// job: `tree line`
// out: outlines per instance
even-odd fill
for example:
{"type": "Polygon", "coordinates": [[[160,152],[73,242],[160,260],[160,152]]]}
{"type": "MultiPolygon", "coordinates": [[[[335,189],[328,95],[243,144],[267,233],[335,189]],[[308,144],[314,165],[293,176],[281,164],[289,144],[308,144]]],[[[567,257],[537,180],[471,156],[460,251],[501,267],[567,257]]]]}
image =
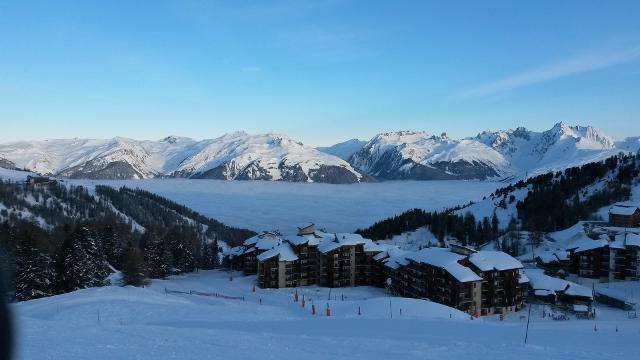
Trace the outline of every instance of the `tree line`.
{"type": "Polygon", "coordinates": [[[45,186],[34,186],[18,182],[0,181],[0,249],[9,256],[4,262],[12,276],[11,296],[16,300],[27,300],[107,284],[109,275],[120,269],[124,284],[141,285],[149,278],[160,278],[171,274],[189,272],[199,269],[212,269],[219,266],[219,239],[229,236],[237,241],[252,234],[249,230],[232,228],[193,212],[188,212],[166,199],[142,194],[127,188],[115,189],[99,186],[93,194],[86,187],[60,184],[49,184],[45,186]],[[207,220],[205,225],[197,220],[207,220]]]}
{"type": "Polygon", "coordinates": [[[516,212],[509,220],[509,224],[500,224],[495,212],[491,216],[478,219],[470,212],[460,214],[466,206],[452,208],[441,211],[427,211],[420,209],[412,209],[390,218],[375,223],[370,227],[355,231],[363,236],[376,240],[389,239],[394,236],[426,226],[441,241],[448,237],[454,238],[465,245],[479,246],[506,234],[499,246],[509,252],[519,253],[516,239],[520,237],[519,231],[528,230],[537,242],[541,237],[541,233],[567,228],[579,221],[593,218],[593,213],[603,207],[619,201],[628,200],[631,193],[631,185],[639,183],[640,161],[636,155],[622,153],[599,162],[588,163],[579,167],[572,167],[560,172],[552,172],[522,180],[496,190],[490,197],[492,201],[497,201],[497,206],[506,209],[508,204],[515,203],[516,212]],[[528,189],[526,197],[517,202],[513,192],[520,189],[528,189]]]}

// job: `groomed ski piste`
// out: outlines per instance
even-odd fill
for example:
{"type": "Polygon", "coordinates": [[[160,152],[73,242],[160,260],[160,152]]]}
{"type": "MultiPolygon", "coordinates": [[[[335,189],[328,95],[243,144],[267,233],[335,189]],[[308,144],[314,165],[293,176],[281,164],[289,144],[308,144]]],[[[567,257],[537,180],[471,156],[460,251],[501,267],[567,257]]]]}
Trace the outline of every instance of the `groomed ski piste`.
{"type": "MultiPolygon", "coordinates": [[[[528,309],[507,315],[502,322],[496,315],[474,319],[457,310],[430,301],[386,296],[385,290],[371,287],[335,288],[306,287],[294,289],[254,289],[255,276],[242,276],[237,272],[213,270],[172,277],[165,280],[154,280],[144,288],[113,286],[81,290],[62,295],[12,304],[18,329],[18,359],[291,359],[592,359],[635,358],[640,348],[640,320],[631,313],[597,304],[596,320],[553,320],[551,316],[542,317],[543,306],[533,304],[531,313],[527,343],[525,337],[528,309]]],[[[638,300],[640,282],[616,283],[638,300]]]]}

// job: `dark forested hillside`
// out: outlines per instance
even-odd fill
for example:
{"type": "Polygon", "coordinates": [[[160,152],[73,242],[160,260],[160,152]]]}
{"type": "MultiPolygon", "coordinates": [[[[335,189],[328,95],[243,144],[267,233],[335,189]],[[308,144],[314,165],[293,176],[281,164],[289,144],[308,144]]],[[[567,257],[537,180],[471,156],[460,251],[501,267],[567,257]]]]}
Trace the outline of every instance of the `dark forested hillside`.
{"type": "Polygon", "coordinates": [[[480,245],[496,237],[506,231],[519,229],[528,230],[532,232],[553,231],[566,228],[581,220],[586,220],[598,209],[616,202],[628,199],[631,193],[631,186],[639,183],[640,161],[637,155],[621,154],[602,161],[569,168],[562,172],[552,172],[527,179],[497,190],[485,200],[497,203],[499,207],[507,208],[507,203],[515,201],[514,191],[528,189],[525,198],[515,203],[515,210],[508,224],[500,224],[494,210],[493,216],[476,218],[472,212],[464,212],[465,206],[438,212],[428,212],[418,209],[413,209],[391,218],[375,223],[371,227],[356,231],[364,236],[374,239],[387,239],[399,234],[426,226],[441,240],[450,235],[464,244],[480,245]]]}
{"type": "Polygon", "coordinates": [[[212,238],[224,239],[228,244],[233,246],[238,245],[245,239],[255,234],[255,233],[249,230],[230,227],[216,220],[207,217],[187,207],[148,191],[123,187],[118,190],[105,186],[96,186],[96,192],[106,197],[120,210],[133,217],[139,223],[146,227],[149,221],[155,222],[159,219],[163,220],[164,226],[189,219],[205,226],[207,235],[212,238]]]}
{"type": "Polygon", "coordinates": [[[122,270],[125,283],[140,284],[148,277],[162,277],[172,273],[193,271],[198,268],[211,269],[218,265],[219,240],[237,243],[252,235],[252,231],[229,227],[215,220],[207,218],[187,208],[151,193],[124,188],[117,190],[99,185],[93,195],[86,187],[52,183],[36,186],[24,183],[0,180],[0,249],[9,255],[8,266],[12,273],[12,294],[16,300],[26,300],[104,284],[108,275],[116,269],[122,270]]]}

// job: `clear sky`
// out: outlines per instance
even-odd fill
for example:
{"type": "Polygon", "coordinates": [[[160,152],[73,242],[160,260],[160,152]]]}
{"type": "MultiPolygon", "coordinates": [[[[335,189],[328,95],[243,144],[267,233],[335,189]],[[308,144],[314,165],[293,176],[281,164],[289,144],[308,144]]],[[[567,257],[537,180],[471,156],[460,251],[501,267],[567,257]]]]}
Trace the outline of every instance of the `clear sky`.
{"type": "Polygon", "coordinates": [[[140,139],[158,139],[171,134],[209,139],[230,131],[243,130],[253,133],[280,131],[311,145],[326,145],[351,138],[367,139],[381,131],[419,129],[439,134],[446,131],[452,137],[472,136],[482,130],[525,127],[536,130],[547,129],[560,120],[573,124],[591,124],[618,138],[640,134],[640,1],[341,1],[140,1],[51,1],[1,0],[0,5],[0,141],[47,138],[124,136],[140,139]]]}

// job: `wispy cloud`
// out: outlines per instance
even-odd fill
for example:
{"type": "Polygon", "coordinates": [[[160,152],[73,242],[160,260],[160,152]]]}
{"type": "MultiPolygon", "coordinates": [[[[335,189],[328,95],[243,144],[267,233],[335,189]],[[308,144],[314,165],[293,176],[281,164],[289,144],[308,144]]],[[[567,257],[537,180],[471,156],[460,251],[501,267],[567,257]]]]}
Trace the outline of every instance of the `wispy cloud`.
{"type": "Polygon", "coordinates": [[[640,59],[640,45],[622,50],[587,54],[536,68],[491,82],[479,85],[462,91],[455,95],[458,98],[476,98],[502,94],[520,88],[535,84],[573,75],[584,73],[606,68],[617,65],[634,61],[640,59]]]}
{"type": "Polygon", "coordinates": [[[244,67],[240,67],[240,71],[246,73],[259,72],[262,70],[261,67],[257,66],[242,66],[244,67]]]}

